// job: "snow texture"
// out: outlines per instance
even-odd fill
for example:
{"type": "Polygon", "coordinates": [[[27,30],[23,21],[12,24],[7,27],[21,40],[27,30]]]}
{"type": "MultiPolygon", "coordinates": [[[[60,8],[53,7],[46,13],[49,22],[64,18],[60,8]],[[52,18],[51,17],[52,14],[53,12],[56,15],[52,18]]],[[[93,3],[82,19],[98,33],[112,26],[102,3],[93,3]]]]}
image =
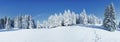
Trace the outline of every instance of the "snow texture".
{"type": "Polygon", "coordinates": [[[104,30],[102,26],[98,25],[84,25],[86,26],[80,25],[75,25],[73,26],[59,27],[54,28],[50,29],[20,29],[22,30],[17,29],[9,31],[0,30],[1,31],[0,34],[0,39],[1,37],[0,41],[3,42],[120,42],[120,36],[119,38],[120,32],[119,31],[111,32],[104,30]]]}

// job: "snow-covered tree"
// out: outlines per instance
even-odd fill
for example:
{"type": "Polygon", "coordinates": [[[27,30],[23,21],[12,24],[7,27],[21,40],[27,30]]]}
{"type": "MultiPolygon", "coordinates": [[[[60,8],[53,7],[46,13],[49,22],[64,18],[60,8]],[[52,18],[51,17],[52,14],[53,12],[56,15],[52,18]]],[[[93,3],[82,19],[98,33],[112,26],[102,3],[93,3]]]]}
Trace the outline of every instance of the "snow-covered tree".
{"type": "Polygon", "coordinates": [[[14,18],[14,28],[21,28],[22,26],[22,17],[20,16],[18,16],[14,18]]]}
{"type": "Polygon", "coordinates": [[[71,11],[70,10],[66,11],[66,9],[64,13],[63,12],[64,19],[63,17],[64,21],[64,25],[67,26],[72,25],[72,20],[71,16],[72,18],[71,11]]]}
{"type": "Polygon", "coordinates": [[[1,17],[0,22],[0,29],[4,29],[5,22],[3,17],[2,19],[1,17]]]}
{"type": "Polygon", "coordinates": [[[28,29],[29,26],[28,21],[28,15],[24,15],[26,16],[22,16],[22,28],[24,29],[28,29]]]}
{"type": "Polygon", "coordinates": [[[5,29],[9,30],[10,28],[11,30],[11,22],[9,17],[5,17],[5,21],[6,19],[5,24],[5,29]]]}
{"type": "Polygon", "coordinates": [[[88,22],[88,21],[85,9],[82,10],[84,11],[80,13],[80,24],[87,24],[88,22]]]}
{"type": "Polygon", "coordinates": [[[118,27],[120,28],[120,21],[118,27]]]}
{"type": "Polygon", "coordinates": [[[76,14],[76,24],[80,24],[80,18],[78,14],[76,14]]]}
{"type": "Polygon", "coordinates": [[[61,26],[62,26],[63,22],[63,17],[62,13],[56,14],[55,12],[55,15],[51,15],[48,19],[48,23],[50,28],[61,26]]]}
{"type": "Polygon", "coordinates": [[[104,28],[105,27],[110,31],[115,31],[116,29],[116,28],[115,15],[115,11],[113,3],[112,3],[108,6],[107,7],[105,10],[104,17],[105,17],[103,23],[104,28]]]}
{"type": "Polygon", "coordinates": [[[58,26],[59,22],[59,18],[57,14],[55,14],[53,18],[54,19],[53,26],[56,27],[58,26]]]}
{"type": "Polygon", "coordinates": [[[59,13],[58,18],[57,22],[58,20],[58,26],[62,26],[63,22],[63,17],[62,13],[59,13]]]}
{"type": "Polygon", "coordinates": [[[101,19],[100,19],[94,15],[89,15],[88,18],[88,23],[91,24],[101,24],[101,19]]]}
{"type": "Polygon", "coordinates": [[[48,19],[48,24],[50,28],[53,27],[54,27],[54,16],[52,14],[48,19]]]}
{"type": "Polygon", "coordinates": [[[93,19],[92,15],[89,15],[88,18],[88,22],[89,24],[93,24],[93,19]]]}
{"type": "Polygon", "coordinates": [[[72,25],[75,25],[76,23],[76,17],[77,19],[75,12],[72,12],[71,17],[72,21],[72,25]]]}
{"type": "Polygon", "coordinates": [[[29,15],[25,15],[23,16],[18,16],[14,18],[14,28],[19,28],[26,29],[30,29],[35,28],[35,23],[31,16],[29,15]]]}
{"type": "Polygon", "coordinates": [[[28,16],[28,19],[29,29],[31,29],[35,28],[35,24],[34,21],[31,16],[28,16]]]}

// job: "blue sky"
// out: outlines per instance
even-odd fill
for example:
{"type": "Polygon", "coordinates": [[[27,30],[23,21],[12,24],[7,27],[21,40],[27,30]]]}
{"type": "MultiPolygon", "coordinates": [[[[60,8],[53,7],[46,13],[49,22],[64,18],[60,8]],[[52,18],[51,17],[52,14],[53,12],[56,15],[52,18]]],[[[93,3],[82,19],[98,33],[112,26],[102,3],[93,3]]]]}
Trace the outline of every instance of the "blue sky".
{"type": "Polygon", "coordinates": [[[93,14],[99,17],[103,18],[104,10],[108,4],[109,5],[112,1],[113,2],[116,10],[117,16],[119,15],[120,17],[120,12],[119,14],[120,10],[120,0],[0,0],[0,18],[4,17],[5,16],[14,17],[20,15],[29,14],[27,15],[32,15],[34,19],[37,19],[41,21],[44,20],[46,20],[48,17],[49,16],[55,13],[64,12],[64,10],[71,9],[69,10],[76,12],[74,13],[79,13],[83,10],[81,9],[85,9],[88,14],[89,16],[89,14],[93,14]]]}

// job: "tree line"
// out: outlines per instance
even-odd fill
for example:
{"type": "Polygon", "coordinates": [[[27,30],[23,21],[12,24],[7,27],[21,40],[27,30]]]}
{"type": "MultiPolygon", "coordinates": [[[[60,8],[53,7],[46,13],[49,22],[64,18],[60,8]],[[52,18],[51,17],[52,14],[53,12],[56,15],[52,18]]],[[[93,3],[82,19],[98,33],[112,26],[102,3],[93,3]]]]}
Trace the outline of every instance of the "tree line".
{"type": "Polygon", "coordinates": [[[86,11],[85,10],[84,8],[83,10],[80,14],[76,14],[75,12],[69,10],[65,10],[64,13],[57,13],[59,14],[55,13],[56,14],[52,15],[49,17],[48,18],[45,22],[44,20],[42,24],[41,25],[39,21],[37,21],[37,28],[52,28],[60,26],[69,26],[77,24],[85,24],[83,25],[90,24],[101,24],[102,23],[102,19],[99,18],[92,14],[91,15],[87,15],[86,11]]]}
{"type": "Polygon", "coordinates": [[[56,13],[53,15],[49,16],[47,20],[43,21],[42,24],[39,20],[35,21],[35,20],[31,18],[33,17],[29,15],[19,16],[18,16],[12,19],[9,17],[5,16],[5,17],[0,19],[0,29],[7,29],[7,30],[15,28],[22,29],[29,29],[44,28],[53,28],[61,26],[69,26],[77,24],[84,24],[82,25],[91,24],[102,24],[102,27],[103,25],[106,29],[107,27],[107,30],[112,31],[114,31],[118,29],[117,27],[120,27],[120,22],[118,26],[117,26],[116,22],[115,9],[113,3],[112,3],[106,7],[104,14],[104,19],[103,20],[100,18],[99,18],[96,16],[92,14],[88,15],[87,14],[84,8],[82,12],[78,14],[74,12],[69,10],[69,9],[64,11],[63,13],[56,13]]]}

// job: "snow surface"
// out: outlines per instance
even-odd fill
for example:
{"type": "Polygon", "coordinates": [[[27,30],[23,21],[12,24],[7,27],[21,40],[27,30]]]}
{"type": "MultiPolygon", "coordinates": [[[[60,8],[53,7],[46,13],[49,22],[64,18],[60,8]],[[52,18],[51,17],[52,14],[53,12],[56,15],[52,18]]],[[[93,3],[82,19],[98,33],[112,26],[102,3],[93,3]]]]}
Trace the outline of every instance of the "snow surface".
{"type": "Polygon", "coordinates": [[[0,42],[120,42],[120,31],[110,32],[103,29],[101,28],[103,27],[96,25],[98,26],[89,25],[85,26],[79,25],[75,25],[73,26],[60,27],[49,29],[24,29],[20,30],[6,31],[2,31],[1,29],[0,34],[0,42]]]}

